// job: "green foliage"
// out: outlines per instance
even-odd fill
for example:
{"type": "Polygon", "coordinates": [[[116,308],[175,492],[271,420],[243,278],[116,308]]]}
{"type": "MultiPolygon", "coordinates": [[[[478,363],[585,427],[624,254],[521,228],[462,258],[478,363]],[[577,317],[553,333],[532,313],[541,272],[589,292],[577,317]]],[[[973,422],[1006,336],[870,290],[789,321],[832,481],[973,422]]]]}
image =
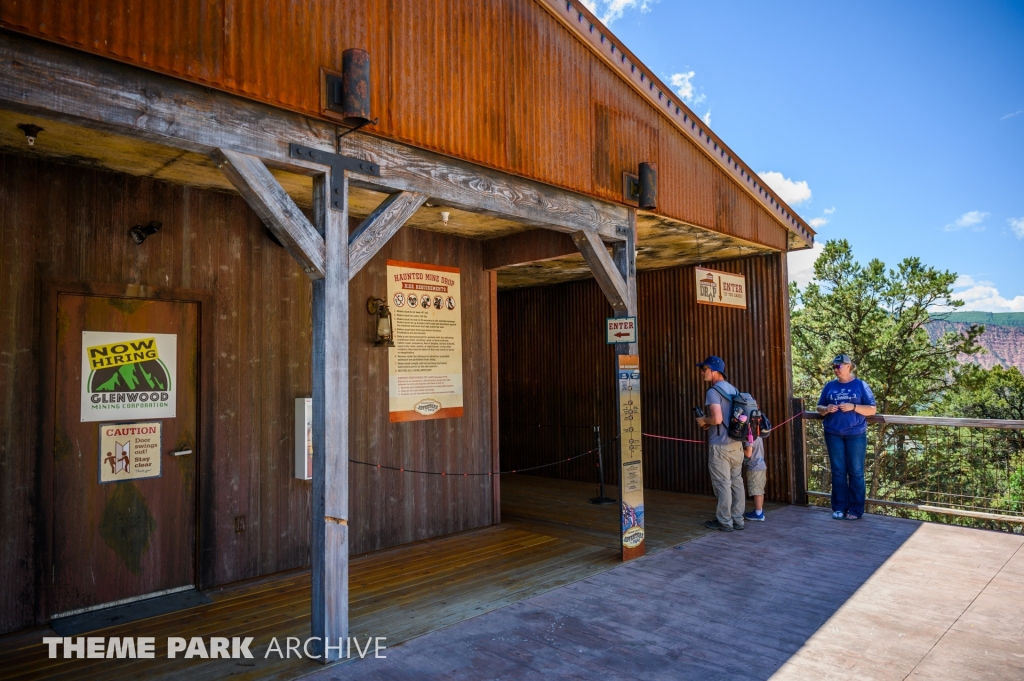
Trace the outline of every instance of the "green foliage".
{"type": "Polygon", "coordinates": [[[974,354],[980,350],[976,342],[984,327],[972,326],[964,333],[949,332],[933,344],[924,326],[931,317],[929,310],[936,307],[957,308],[964,304],[953,298],[952,287],[957,274],[926,267],[917,257],[904,259],[894,270],[875,258],[865,266],[855,261],[851,247],[846,240],[828,241],[814,266],[815,278],[802,292],[795,285],[791,288],[794,391],[814,403],[823,384],[832,378],[831,359],[839,353],[849,353],[857,364],[857,375],[871,386],[881,413],[904,415],[917,413],[938,399],[951,382],[958,354],[974,354]]]}

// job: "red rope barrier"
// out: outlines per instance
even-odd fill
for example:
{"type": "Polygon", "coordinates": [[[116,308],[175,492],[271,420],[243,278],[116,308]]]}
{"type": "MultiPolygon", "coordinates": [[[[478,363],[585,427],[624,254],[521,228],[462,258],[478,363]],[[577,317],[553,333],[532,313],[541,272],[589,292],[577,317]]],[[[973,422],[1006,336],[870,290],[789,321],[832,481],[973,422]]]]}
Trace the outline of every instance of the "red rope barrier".
{"type": "Polygon", "coordinates": [[[568,462],[594,453],[616,441],[617,437],[605,443],[599,448],[595,448],[574,456],[554,462],[537,466],[506,471],[492,472],[494,471],[469,473],[465,472],[447,472],[425,471],[385,465],[349,459],[350,463],[374,467],[380,469],[392,470],[407,473],[412,473],[428,475],[468,477],[473,476],[489,476],[519,473],[548,467],[568,462]]]}
{"type": "MultiPolygon", "coordinates": [[[[642,433],[642,435],[653,438],[674,441],[691,443],[704,444],[705,440],[696,440],[663,436],[647,433],[642,433]]],[[[802,416],[802,412],[794,415],[780,424],[773,426],[772,430],[775,430],[789,423],[798,417],[802,416]]]]}

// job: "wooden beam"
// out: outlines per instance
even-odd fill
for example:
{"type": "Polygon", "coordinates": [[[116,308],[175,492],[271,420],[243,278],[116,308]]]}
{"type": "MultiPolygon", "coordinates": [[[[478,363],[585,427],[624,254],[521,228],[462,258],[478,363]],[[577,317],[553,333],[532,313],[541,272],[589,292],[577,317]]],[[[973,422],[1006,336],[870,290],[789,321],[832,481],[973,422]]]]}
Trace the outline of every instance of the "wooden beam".
{"type": "MultiPolygon", "coordinates": [[[[328,152],[336,152],[336,125],[192,83],[5,31],[0,37],[0,107],[208,155],[215,149],[228,149],[256,156],[272,167],[312,175],[322,172],[322,166],[289,157],[289,142],[328,152]]],[[[607,241],[617,241],[616,226],[625,224],[627,208],[471,163],[359,133],[352,133],[341,139],[341,153],[378,163],[381,177],[351,174],[351,184],[388,193],[411,191],[426,194],[442,204],[563,232],[594,231],[607,241]]]]}
{"type": "MultiPolygon", "coordinates": [[[[614,244],[612,256],[617,270],[625,282],[627,295],[625,311],[616,311],[616,317],[637,317],[637,306],[636,253],[636,210],[630,207],[628,225],[623,231],[626,237],[626,241],[614,244]]],[[[616,344],[616,355],[622,354],[637,356],[639,352],[637,342],[628,344],[616,344]]]]}
{"type": "MultiPolygon", "coordinates": [[[[882,414],[877,414],[865,417],[868,423],[877,423],[901,425],[957,427],[1010,430],[1024,430],[1024,420],[983,419],[909,416],[882,414]]],[[[823,420],[824,416],[815,411],[805,411],[802,416],[806,420],[823,420]]]]}
{"type": "Polygon", "coordinates": [[[349,238],[349,281],[353,278],[391,238],[428,198],[426,194],[415,192],[398,192],[385,199],[357,228],[349,238]]]}
{"type": "Polygon", "coordinates": [[[216,165],[220,168],[289,254],[296,260],[312,280],[323,279],[325,271],[325,251],[324,240],[266,167],[261,160],[253,156],[225,149],[216,149],[210,155],[216,165]]]}
{"type": "MultiPolygon", "coordinates": [[[[331,208],[330,177],[326,174],[314,178],[314,204],[315,222],[324,240],[326,255],[325,277],[313,283],[313,320],[312,384],[314,465],[312,487],[312,612],[311,635],[334,645],[348,637],[348,496],[349,404],[348,393],[349,329],[348,224],[347,208],[340,211],[331,208]]],[[[321,662],[339,660],[343,654],[337,647],[327,655],[322,645],[318,652],[321,662]]],[[[347,183],[343,183],[342,206],[347,206],[347,183]]]]}
{"type": "Polygon", "coordinates": [[[611,304],[614,311],[618,313],[627,313],[629,296],[626,283],[617,268],[605,245],[597,235],[588,231],[578,231],[573,234],[573,239],[592,272],[599,286],[611,304]]]}
{"type": "Polygon", "coordinates": [[[627,207],[570,192],[474,164],[403,145],[380,138],[355,133],[340,139],[340,153],[380,164],[380,177],[352,176],[352,185],[373,190],[408,190],[424,192],[440,203],[456,208],[509,219],[530,225],[570,233],[583,230],[595,232],[608,242],[623,239],[615,230],[627,222],[627,207]]]}
{"type": "Polygon", "coordinates": [[[578,248],[570,235],[546,229],[537,229],[486,240],[483,245],[484,270],[495,270],[528,263],[540,262],[578,253],[578,248]]]}

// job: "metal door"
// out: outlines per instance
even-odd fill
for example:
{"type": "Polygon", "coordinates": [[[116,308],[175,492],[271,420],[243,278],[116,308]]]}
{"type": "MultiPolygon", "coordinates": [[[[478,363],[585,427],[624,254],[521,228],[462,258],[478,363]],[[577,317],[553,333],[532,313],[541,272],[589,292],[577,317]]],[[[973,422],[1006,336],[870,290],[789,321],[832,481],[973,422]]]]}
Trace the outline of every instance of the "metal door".
{"type": "MultiPolygon", "coordinates": [[[[53,489],[53,578],[50,613],[54,616],[194,587],[196,571],[196,509],[198,361],[199,303],[60,293],[57,299],[53,489]],[[99,437],[105,422],[83,421],[83,382],[90,380],[83,362],[83,344],[97,332],[116,332],[130,334],[173,334],[176,338],[162,337],[177,350],[174,364],[156,378],[139,363],[138,379],[160,386],[169,381],[175,389],[172,400],[176,412],[173,418],[138,419],[112,414],[108,422],[125,423],[160,422],[159,476],[101,482],[102,465],[114,470],[113,456],[104,463],[99,437]]],[[[117,385],[118,377],[105,381],[106,391],[126,391],[137,384],[135,373],[126,373],[128,385],[117,385]]],[[[113,401],[126,397],[113,393],[102,397],[113,401]]]]}

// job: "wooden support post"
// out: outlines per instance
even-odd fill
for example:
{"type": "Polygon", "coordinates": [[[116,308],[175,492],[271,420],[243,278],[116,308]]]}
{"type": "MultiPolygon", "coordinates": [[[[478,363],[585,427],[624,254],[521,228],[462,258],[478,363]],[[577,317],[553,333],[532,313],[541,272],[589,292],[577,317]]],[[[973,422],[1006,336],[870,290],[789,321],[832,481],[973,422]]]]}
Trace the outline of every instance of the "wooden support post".
{"type": "Polygon", "coordinates": [[[339,647],[348,635],[348,422],[350,417],[348,394],[349,332],[349,264],[347,179],[342,184],[341,211],[331,208],[330,177],[325,174],[314,178],[314,206],[315,222],[324,240],[326,256],[325,277],[313,283],[313,378],[313,443],[314,459],[312,505],[312,635],[320,640],[320,662],[340,660],[343,654],[340,647],[327,648],[324,643],[339,647]]]}
{"type": "Polygon", "coordinates": [[[362,222],[349,238],[349,281],[353,278],[391,238],[428,198],[426,194],[410,191],[393,193],[386,199],[362,222]]]}
{"type": "MultiPolygon", "coordinates": [[[[643,507],[642,419],[638,343],[622,343],[615,345],[620,427],[619,457],[620,499],[622,506],[621,527],[627,527],[631,517],[627,517],[627,503],[633,510],[643,507]]],[[[616,273],[623,283],[624,296],[623,307],[615,310],[615,317],[637,317],[636,263],[635,259],[636,209],[628,209],[628,224],[617,230],[626,240],[614,244],[612,258],[616,273]]],[[[641,527],[638,535],[635,527],[622,534],[622,560],[629,560],[644,555],[646,548],[645,528],[641,527]]],[[[638,518],[643,514],[635,513],[638,518]]]]}
{"type": "Polygon", "coordinates": [[[296,260],[311,279],[318,280],[324,278],[324,240],[258,157],[225,149],[216,149],[210,155],[215,164],[221,169],[253,210],[276,237],[289,254],[296,260]]]}
{"type": "Polygon", "coordinates": [[[573,235],[573,239],[588,265],[602,291],[608,299],[617,316],[620,312],[624,315],[628,309],[628,294],[625,280],[617,268],[604,243],[596,233],[589,231],[575,231],[573,235]]]}
{"type": "MultiPolygon", "coordinates": [[[[806,426],[802,416],[791,421],[791,457],[793,462],[794,476],[794,491],[792,503],[799,505],[808,505],[807,486],[806,426]]],[[[791,407],[790,416],[804,413],[804,400],[800,398],[791,398],[791,407]]]]}

